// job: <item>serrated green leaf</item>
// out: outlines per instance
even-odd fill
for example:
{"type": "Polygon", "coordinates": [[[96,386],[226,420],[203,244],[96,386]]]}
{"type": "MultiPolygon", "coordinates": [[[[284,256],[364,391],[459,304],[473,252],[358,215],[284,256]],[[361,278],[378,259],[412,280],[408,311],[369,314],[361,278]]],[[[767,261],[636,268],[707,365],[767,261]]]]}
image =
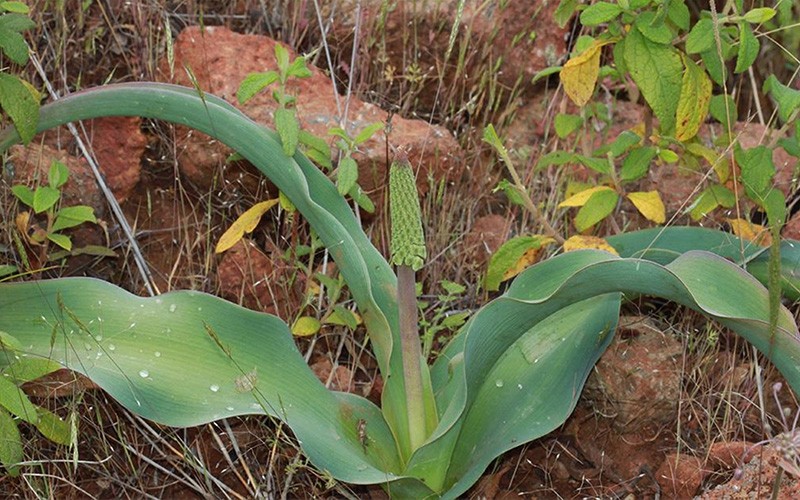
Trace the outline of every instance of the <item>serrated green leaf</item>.
{"type": "Polygon", "coordinates": [[[349,193],[356,183],[358,178],[358,166],[355,160],[350,156],[346,156],[340,160],[337,172],[337,189],[342,196],[349,193]]]}
{"type": "Polygon", "coordinates": [[[643,96],[659,120],[662,133],[669,134],[674,130],[678,100],[680,95],[683,65],[680,57],[671,46],[657,44],[646,38],[637,31],[633,29],[626,38],[624,55],[627,66],[634,81],[641,91],[643,96]]]}
{"type": "Polygon", "coordinates": [[[691,218],[696,221],[704,217],[720,206],[727,208],[731,208],[735,203],[735,196],[733,192],[724,186],[715,184],[706,189],[695,199],[691,205],[687,207],[684,213],[689,213],[691,218]]]}
{"type": "Polygon", "coordinates": [[[577,0],[560,0],[560,1],[554,12],[554,18],[557,24],[560,28],[564,28],[572,17],[578,5],[579,1],[577,0]]]}
{"type": "Polygon", "coordinates": [[[580,21],[583,26],[595,26],[613,20],[622,12],[622,8],[618,5],[607,2],[601,1],[593,4],[583,11],[580,16],[580,21]]]}
{"type": "Polygon", "coordinates": [[[38,97],[32,93],[31,89],[15,76],[0,72],[0,107],[11,119],[24,144],[29,143],[35,135],[39,117],[38,111],[39,107],[38,97]]]}
{"type": "Polygon", "coordinates": [[[620,156],[626,153],[633,147],[640,143],[642,139],[639,135],[629,130],[626,130],[619,134],[608,149],[615,158],[620,156]]]}
{"type": "Polygon", "coordinates": [[[276,129],[280,137],[284,153],[289,157],[294,156],[299,139],[300,126],[294,109],[280,108],[275,111],[274,117],[276,129]]]}
{"type": "Polygon", "coordinates": [[[65,250],[70,251],[72,248],[72,243],[70,237],[62,234],[54,233],[47,233],[47,239],[54,243],[65,250]]]}
{"type": "Polygon", "coordinates": [[[686,5],[684,0],[673,0],[668,3],[667,16],[671,22],[675,24],[679,28],[684,31],[688,31],[690,26],[690,13],[688,8],[686,5]]]}
{"type": "Polygon", "coordinates": [[[554,120],[554,127],[558,137],[564,139],[580,128],[583,124],[583,118],[578,115],[558,113],[554,120]]]}
{"type": "Polygon", "coordinates": [[[9,59],[17,64],[21,65],[25,64],[28,60],[29,55],[28,51],[28,47],[24,37],[18,32],[0,27],[0,48],[9,59]]]}
{"type": "Polygon", "coordinates": [[[29,207],[33,208],[34,200],[34,192],[28,187],[24,185],[16,185],[11,188],[12,193],[24,204],[29,207]]]}
{"type": "Polygon", "coordinates": [[[298,57],[292,62],[287,71],[287,76],[291,77],[300,78],[307,78],[312,76],[312,72],[307,66],[306,60],[303,56],[298,57]]]}
{"type": "Polygon", "coordinates": [[[356,202],[360,208],[368,213],[375,213],[375,205],[366,193],[364,193],[360,186],[357,183],[350,192],[349,194],[352,199],[356,201],[356,202]]]}
{"type": "Polygon", "coordinates": [[[0,15],[0,30],[6,30],[14,32],[19,32],[34,28],[36,25],[28,16],[23,13],[7,13],[9,14],[0,15]]]}
{"type": "Polygon", "coordinates": [[[65,229],[77,226],[85,222],[97,223],[97,220],[94,214],[93,208],[88,206],[80,205],[79,206],[67,207],[60,209],[56,214],[56,218],[51,231],[56,232],[65,229]]]}
{"type": "Polygon", "coordinates": [[[20,434],[18,429],[16,423],[6,410],[0,407],[0,460],[10,476],[15,477],[19,475],[19,467],[16,465],[23,461],[23,451],[20,434]]]}
{"type": "Polygon", "coordinates": [[[58,202],[61,194],[59,190],[46,186],[40,186],[34,191],[33,204],[33,208],[36,213],[41,213],[50,209],[58,202]]]}
{"type": "Polygon", "coordinates": [[[58,444],[65,445],[71,444],[71,439],[72,435],[70,423],[62,420],[58,416],[46,409],[41,407],[37,407],[39,419],[34,425],[41,434],[51,441],[58,444]]]}
{"type": "Polygon", "coordinates": [[[698,132],[708,113],[712,89],[712,83],[706,72],[686,56],[684,62],[686,68],[683,75],[680,97],[677,110],[676,123],[676,139],[683,141],[693,138],[698,132]]]}
{"type": "Polygon", "coordinates": [[[581,233],[602,220],[614,211],[619,199],[618,192],[611,190],[602,190],[593,194],[585,204],[581,207],[576,216],[574,221],[576,229],[581,233]]]}
{"type": "MultiPolygon", "coordinates": [[[[782,84],[774,75],[770,75],[765,81],[763,88],[765,92],[769,94],[776,102],[778,106],[778,115],[785,124],[791,119],[793,115],[800,107],[800,91],[782,84]]],[[[800,134],[800,127],[797,132],[800,134]]]]}
{"type": "Polygon", "coordinates": [[[635,148],[630,152],[623,162],[620,172],[620,179],[627,182],[637,180],[643,177],[648,171],[651,163],[657,153],[656,149],[649,146],[635,148]]]}
{"type": "Polygon", "coordinates": [[[725,94],[720,95],[716,95],[711,98],[709,106],[709,111],[712,117],[723,125],[725,130],[733,130],[734,125],[738,119],[738,111],[732,96],[725,94]]]}
{"type": "Polygon", "coordinates": [[[280,43],[276,43],[274,48],[274,52],[275,58],[278,68],[280,74],[288,76],[287,74],[289,66],[289,54],[287,49],[280,43]]]}
{"type": "Polygon", "coordinates": [[[545,156],[540,157],[536,164],[535,170],[539,170],[554,165],[560,166],[568,163],[574,160],[575,154],[564,151],[554,151],[543,155],[545,156]]]}
{"type": "Polygon", "coordinates": [[[776,15],[776,10],[768,7],[763,7],[759,8],[755,8],[749,11],[744,14],[743,19],[749,23],[756,24],[760,24],[770,20],[776,15]]]}
{"type": "Polygon", "coordinates": [[[237,92],[237,97],[239,104],[244,104],[261,91],[279,79],[278,73],[274,71],[266,71],[268,72],[256,73],[249,73],[241,83],[237,92]]]}
{"type": "Polygon", "coordinates": [[[639,30],[641,34],[648,39],[658,44],[668,44],[673,40],[674,34],[670,28],[662,21],[658,22],[655,11],[646,11],[639,14],[634,22],[634,27],[639,30]]]}
{"type": "Polygon", "coordinates": [[[609,163],[608,159],[602,158],[595,158],[589,157],[582,155],[574,155],[574,159],[578,160],[584,166],[605,175],[610,175],[611,171],[611,166],[609,163]]]}
{"type": "Polygon", "coordinates": [[[755,61],[758,55],[760,48],[760,43],[753,33],[751,26],[741,22],[739,26],[740,36],[736,63],[734,72],[738,74],[747,70],[755,61]]]}
{"type": "Polygon", "coordinates": [[[685,46],[687,54],[696,54],[708,51],[714,48],[715,43],[714,38],[713,20],[709,18],[701,18],[692,28],[687,37],[685,46]]]}
{"type": "Polygon", "coordinates": [[[68,167],[59,161],[55,160],[51,163],[48,173],[48,182],[49,186],[55,189],[59,189],[61,187],[67,182],[69,175],[68,167]]]}
{"type": "Polygon", "coordinates": [[[493,190],[493,192],[501,191],[505,194],[508,199],[509,203],[520,206],[524,206],[525,202],[515,185],[510,182],[506,179],[501,179],[493,190]]]}

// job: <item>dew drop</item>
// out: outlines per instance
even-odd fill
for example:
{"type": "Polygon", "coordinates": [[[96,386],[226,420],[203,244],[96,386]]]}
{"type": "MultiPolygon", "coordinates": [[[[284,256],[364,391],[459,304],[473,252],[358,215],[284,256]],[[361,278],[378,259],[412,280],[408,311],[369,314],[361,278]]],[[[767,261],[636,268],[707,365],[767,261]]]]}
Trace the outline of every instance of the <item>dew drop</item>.
{"type": "Polygon", "coordinates": [[[85,349],[88,351],[92,350],[92,346],[88,343],[84,345],[85,349]]]}
{"type": "Polygon", "coordinates": [[[134,328],[136,325],[136,323],[134,322],[132,322],[129,327],[130,328],[134,328]]]}
{"type": "Polygon", "coordinates": [[[361,464],[356,467],[358,471],[363,471],[367,469],[367,465],[361,464]]]}
{"type": "Polygon", "coordinates": [[[197,310],[198,312],[202,311],[202,307],[198,307],[197,310]]]}
{"type": "Polygon", "coordinates": [[[176,304],[171,304],[169,307],[169,312],[173,313],[175,312],[177,308],[176,304]]]}
{"type": "Polygon", "coordinates": [[[149,372],[146,370],[140,370],[139,373],[140,377],[144,378],[148,378],[149,376],[149,372]]]}
{"type": "Polygon", "coordinates": [[[155,351],[154,354],[155,357],[157,358],[161,357],[161,352],[157,351],[155,351]]]}
{"type": "Polygon", "coordinates": [[[258,403],[252,403],[251,405],[251,409],[256,410],[261,410],[262,408],[262,406],[258,403]]]}
{"type": "Polygon", "coordinates": [[[97,335],[96,334],[95,339],[97,342],[101,342],[103,340],[103,336],[101,335],[97,335]]]}
{"type": "Polygon", "coordinates": [[[116,348],[117,347],[113,344],[109,344],[108,346],[108,350],[110,351],[114,351],[116,348]]]}
{"type": "Polygon", "coordinates": [[[209,389],[213,392],[218,392],[219,390],[219,386],[215,384],[214,384],[209,387],[209,389]]]}
{"type": "Polygon", "coordinates": [[[230,412],[234,411],[234,407],[230,406],[228,406],[227,405],[226,410],[230,412]]]}
{"type": "Polygon", "coordinates": [[[503,387],[504,383],[503,380],[499,379],[495,381],[496,388],[497,387],[503,387]]]}
{"type": "Polygon", "coordinates": [[[156,298],[155,301],[156,304],[160,304],[162,303],[162,299],[160,298],[156,298]]]}

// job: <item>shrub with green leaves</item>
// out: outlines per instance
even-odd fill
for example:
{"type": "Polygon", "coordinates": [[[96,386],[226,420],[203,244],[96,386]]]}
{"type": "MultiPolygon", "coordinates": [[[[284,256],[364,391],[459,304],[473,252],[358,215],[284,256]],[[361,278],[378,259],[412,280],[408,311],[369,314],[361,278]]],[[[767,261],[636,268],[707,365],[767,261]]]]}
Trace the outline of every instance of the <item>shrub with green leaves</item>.
{"type": "MultiPolygon", "coordinates": [[[[614,335],[623,294],[661,296],[695,309],[747,339],[773,361],[795,391],[800,391],[800,336],[791,314],[739,265],[757,269],[769,260],[764,250],[725,233],[705,229],[671,228],[655,233],[633,233],[613,242],[622,258],[603,251],[574,251],[550,259],[522,272],[504,294],[474,313],[431,364],[421,356],[417,326],[408,322],[416,313],[413,269],[421,256],[415,243],[398,246],[412,251],[398,257],[398,277],[362,230],[353,211],[331,181],[299,151],[288,157],[279,136],[255,123],[221,99],[185,88],[160,84],[109,85],[72,95],[41,108],[40,131],[71,121],[114,115],[141,116],[188,124],[232,147],[270,178],[309,223],[336,262],[363,319],[385,385],[380,406],[354,394],[329,391],[314,375],[295,345],[288,325],[277,317],[247,310],[213,296],[193,291],[177,291],[150,298],[137,297],[105,281],[77,278],[0,284],[0,329],[16,337],[28,357],[47,359],[86,375],[133,412],[166,425],[187,426],[243,414],[268,414],[287,423],[311,463],[337,479],[356,484],[380,484],[396,498],[456,498],[468,490],[497,456],[558,428],[572,412],[590,371],[614,335]]],[[[780,247],[778,257],[790,271],[800,263],[800,245],[780,247]]],[[[764,278],[782,280],[785,290],[797,289],[797,276],[773,266],[764,278]]],[[[0,151],[21,140],[14,128],[0,132],[0,151]]],[[[410,226],[400,233],[417,234],[410,226]]]]}
{"type": "MultiPolygon", "coordinates": [[[[38,117],[38,107],[41,98],[38,91],[26,81],[13,74],[8,73],[5,67],[0,72],[0,108],[15,125],[23,142],[27,143],[32,140],[36,130],[38,117]]],[[[17,65],[24,65],[29,60],[28,46],[22,33],[36,25],[28,16],[29,10],[25,3],[13,1],[2,1],[0,5],[0,48],[5,57],[17,65]]]]}

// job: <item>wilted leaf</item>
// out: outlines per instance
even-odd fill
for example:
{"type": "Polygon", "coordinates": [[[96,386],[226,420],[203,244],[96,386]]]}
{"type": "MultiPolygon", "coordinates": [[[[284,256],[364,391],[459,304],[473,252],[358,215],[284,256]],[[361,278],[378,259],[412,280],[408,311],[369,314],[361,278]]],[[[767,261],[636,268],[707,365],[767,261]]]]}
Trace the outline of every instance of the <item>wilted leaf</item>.
{"type": "Polygon", "coordinates": [[[721,183],[727,182],[730,175],[730,166],[726,156],[720,154],[716,151],[701,144],[697,143],[691,143],[686,145],[686,150],[693,155],[701,157],[707,161],[715,171],[721,183]]]}
{"type": "Polygon", "coordinates": [[[550,237],[538,236],[519,236],[506,241],[492,256],[489,263],[485,280],[485,286],[488,291],[494,291],[499,289],[499,286],[505,279],[506,274],[517,265],[527,252],[540,249],[543,246],[554,242],[550,237]]]}
{"type": "Polygon", "coordinates": [[[635,192],[627,194],[627,197],[642,215],[649,220],[658,224],[664,223],[666,219],[665,207],[660,195],[657,191],[651,191],[647,192],[635,192]]]}
{"type": "Polygon", "coordinates": [[[589,199],[596,193],[606,191],[613,191],[612,187],[604,186],[597,186],[582,191],[570,197],[558,205],[558,208],[571,207],[579,207],[585,205],[589,199]]]}
{"type": "Polygon", "coordinates": [[[683,76],[680,97],[677,110],[676,137],[679,141],[685,141],[695,136],[708,113],[712,89],[712,82],[703,69],[698,66],[689,58],[684,57],[685,69],[683,76]]]}
{"type": "Polygon", "coordinates": [[[307,316],[302,316],[296,320],[291,329],[293,335],[301,337],[314,335],[319,332],[321,325],[320,321],[313,317],[307,316]]]}
{"type": "Polygon", "coordinates": [[[280,199],[273,199],[258,203],[243,213],[225,232],[221,237],[215,249],[215,253],[221,253],[227,250],[236,244],[246,233],[250,233],[255,229],[264,213],[277,204],[280,199]]]}
{"type": "Polygon", "coordinates": [[[565,92],[577,106],[584,106],[592,96],[599,73],[601,48],[609,42],[595,41],[590,47],[580,54],[569,59],[564,65],[560,73],[560,79],[564,87],[565,92]]]}
{"type": "Polygon", "coordinates": [[[576,235],[566,240],[563,245],[563,248],[565,252],[584,249],[596,249],[606,251],[618,256],[618,252],[603,238],[594,236],[576,235]]]}
{"type": "Polygon", "coordinates": [[[726,221],[730,224],[732,232],[737,236],[745,240],[753,242],[761,246],[769,247],[772,241],[771,235],[769,229],[761,225],[753,223],[744,219],[738,218],[734,219],[726,218],[726,221]]]}

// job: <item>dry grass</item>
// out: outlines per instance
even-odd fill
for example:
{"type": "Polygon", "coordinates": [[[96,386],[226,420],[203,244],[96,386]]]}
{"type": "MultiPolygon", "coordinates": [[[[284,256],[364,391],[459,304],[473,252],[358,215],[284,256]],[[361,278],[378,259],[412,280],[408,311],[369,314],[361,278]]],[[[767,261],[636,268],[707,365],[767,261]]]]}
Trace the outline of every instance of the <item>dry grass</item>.
{"type": "MultiPolygon", "coordinates": [[[[489,298],[477,291],[483,269],[464,265],[461,244],[477,217],[491,213],[503,215],[514,233],[529,233],[535,225],[527,212],[508,206],[502,196],[488,190],[504,173],[479,136],[484,123],[507,124],[513,119],[528,87],[522,80],[510,85],[499,82],[489,48],[493,35],[480,45],[473,45],[472,26],[436,10],[422,23],[391,25],[386,15],[390,1],[370,3],[376,10],[363,18],[358,37],[322,37],[310,2],[277,1],[201,2],[192,1],[84,2],[66,0],[32,2],[38,29],[29,37],[48,77],[61,94],[100,83],[154,79],[170,38],[187,25],[224,24],[241,32],[267,34],[306,52],[331,45],[333,70],[341,89],[407,117],[419,117],[458,132],[470,175],[458,184],[438,184],[432,180],[423,208],[430,260],[420,275],[426,291],[432,295],[443,278],[466,285],[468,291],[451,306],[457,310],[475,309],[489,298]],[[357,66],[350,67],[355,46],[357,66]],[[445,54],[430,47],[445,47],[445,54]]],[[[307,464],[288,429],[266,418],[238,418],[186,430],[163,428],[136,418],[98,390],[75,389],[40,402],[63,416],[78,419],[78,443],[74,449],[55,446],[26,428],[25,449],[29,463],[20,479],[2,478],[0,488],[4,497],[43,498],[104,497],[213,498],[364,496],[368,489],[351,490],[323,476],[307,464]]],[[[173,128],[157,122],[144,125],[151,140],[145,160],[145,186],[124,209],[145,247],[152,246],[164,257],[151,265],[159,291],[182,288],[216,292],[214,243],[224,228],[265,193],[239,191],[221,182],[205,193],[185,184],[177,173],[173,128]],[[153,214],[172,213],[171,221],[155,220],[153,214]]],[[[775,405],[759,401],[756,366],[765,364],[747,346],[687,311],[669,308],[646,313],[658,317],[684,344],[682,367],[683,393],[674,426],[666,430],[675,450],[700,456],[715,442],[740,440],[759,441],[765,434],[762,410],[775,425],[775,405]]],[[[571,226],[567,213],[555,207],[568,177],[561,169],[534,172],[537,156],[562,146],[551,136],[544,145],[517,147],[518,168],[549,221],[564,232],[571,226]]],[[[365,354],[363,334],[338,329],[300,345],[303,352],[347,367],[361,387],[374,383],[375,371],[365,354]]],[[[522,472],[527,451],[538,446],[548,448],[548,456],[562,453],[557,440],[546,439],[512,452],[495,467],[514,471],[503,487],[524,489],[543,476],[536,494],[555,495],[547,467],[537,464],[527,475],[522,472]]],[[[285,250],[308,240],[308,230],[302,222],[275,216],[256,237],[260,244],[285,250]]],[[[131,290],[144,290],[123,242],[118,242],[122,257],[109,277],[131,290]]],[[[0,227],[12,228],[15,203],[6,188],[0,190],[0,227]]],[[[11,230],[4,230],[0,250],[5,258],[24,267],[11,230]]],[[[323,2],[322,17],[344,15],[346,2],[323,2]]],[[[385,227],[379,217],[367,229],[379,245],[385,241],[385,227]]],[[[550,89],[546,95],[552,99],[546,121],[565,105],[560,94],[550,89]]],[[[309,300],[306,312],[322,316],[333,304],[309,300]]],[[[295,267],[308,278],[321,262],[302,260],[295,267]]],[[[582,494],[596,494],[610,478],[581,486],[582,494]]],[[[767,367],[761,382],[768,385],[778,377],[767,367]]],[[[325,50],[318,51],[315,63],[326,69],[325,50]]],[[[44,81],[33,71],[27,77],[39,87],[44,81]]]]}

